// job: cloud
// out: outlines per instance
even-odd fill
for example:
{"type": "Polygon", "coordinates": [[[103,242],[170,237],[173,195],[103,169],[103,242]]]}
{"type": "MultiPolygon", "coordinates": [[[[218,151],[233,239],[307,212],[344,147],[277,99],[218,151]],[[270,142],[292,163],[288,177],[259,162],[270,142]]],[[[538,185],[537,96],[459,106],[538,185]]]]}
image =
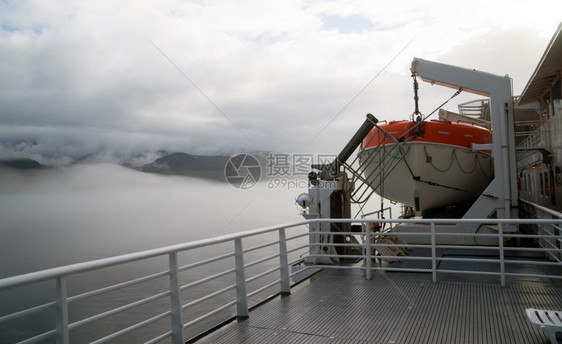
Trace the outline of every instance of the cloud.
{"type": "MultiPolygon", "coordinates": [[[[359,4],[352,1],[222,1],[218,3],[163,1],[156,3],[147,0],[133,3],[106,1],[78,2],[62,1],[32,1],[4,2],[0,5],[0,111],[2,154],[9,154],[14,137],[23,142],[42,142],[42,148],[20,150],[19,154],[41,154],[61,161],[85,154],[100,156],[122,156],[146,149],[176,149],[199,154],[213,154],[254,150],[297,151],[301,150],[338,151],[369,112],[393,119],[407,118],[412,110],[409,65],[414,56],[511,75],[516,79],[516,91],[531,73],[559,20],[554,14],[548,12],[533,17],[535,7],[522,2],[453,4],[448,2],[435,1],[422,5],[408,1],[390,6],[374,3],[359,4]],[[413,38],[412,44],[320,135],[315,146],[309,146],[310,139],[338,113],[413,38]]],[[[450,92],[427,88],[422,91],[424,106],[435,107],[450,92]]]]}
{"type": "Polygon", "coordinates": [[[341,33],[359,33],[370,30],[374,25],[367,19],[361,16],[357,15],[346,16],[332,15],[327,15],[322,17],[323,25],[324,29],[334,29],[341,33]]]}

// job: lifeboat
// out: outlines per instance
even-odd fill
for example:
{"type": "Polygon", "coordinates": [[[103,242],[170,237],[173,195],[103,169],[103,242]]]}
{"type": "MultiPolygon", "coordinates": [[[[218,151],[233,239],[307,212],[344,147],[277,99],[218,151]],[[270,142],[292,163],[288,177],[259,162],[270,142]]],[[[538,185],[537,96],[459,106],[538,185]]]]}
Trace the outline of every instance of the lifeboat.
{"type": "Polygon", "coordinates": [[[413,208],[418,215],[423,214],[428,210],[463,204],[476,200],[493,178],[493,161],[489,151],[472,151],[472,144],[492,144],[492,131],[479,126],[438,120],[440,121],[398,121],[379,125],[371,130],[361,144],[359,156],[362,171],[368,184],[382,197],[404,204],[413,208]]]}

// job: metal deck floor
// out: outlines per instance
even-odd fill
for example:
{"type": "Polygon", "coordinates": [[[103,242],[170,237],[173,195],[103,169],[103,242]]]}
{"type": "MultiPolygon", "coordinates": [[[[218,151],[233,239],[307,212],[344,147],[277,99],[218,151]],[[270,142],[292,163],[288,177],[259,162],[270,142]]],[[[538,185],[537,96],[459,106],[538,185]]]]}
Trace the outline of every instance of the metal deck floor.
{"type": "Polygon", "coordinates": [[[293,290],[290,296],[275,299],[250,312],[250,319],[232,323],[199,340],[198,343],[370,343],[548,343],[548,338],[540,331],[532,327],[525,314],[525,308],[562,309],[562,289],[559,284],[509,283],[504,289],[497,283],[442,281],[434,284],[421,274],[419,279],[411,275],[405,278],[395,274],[376,273],[371,281],[366,280],[360,272],[354,271],[324,271],[310,282],[293,290]]]}

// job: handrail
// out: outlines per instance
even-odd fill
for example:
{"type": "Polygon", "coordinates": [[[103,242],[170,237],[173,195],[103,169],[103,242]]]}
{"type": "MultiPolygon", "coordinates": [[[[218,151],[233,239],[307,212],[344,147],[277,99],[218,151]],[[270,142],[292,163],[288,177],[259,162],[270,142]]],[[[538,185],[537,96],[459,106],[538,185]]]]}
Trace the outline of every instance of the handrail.
{"type": "Polygon", "coordinates": [[[56,278],[57,277],[70,275],[132,262],[169,254],[174,252],[178,252],[231,241],[237,239],[272,232],[284,228],[288,228],[295,227],[309,223],[314,220],[305,220],[303,221],[290,223],[267,227],[259,229],[225,235],[213,238],[206,239],[149,250],[106,258],[54,268],[44,270],[6,278],[0,280],[0,290],[26,284],[39,282],[56,278]]]}
{"type": "Polygon", "coordinates": [[[527,204],[535,208],[551,215],[559,219],[562,219],[562,213],[558,212],[554,210],[537,204],[521,198],[518,200],[523,203],[527,204]]]}
{"type": "MultiPolygon", "coordinates": [[[[505,271],[506,264],[530,264],[530,260],[515,261],[505,257],[504,253],[515,248],[503,246],[504,237],[521,237],[562,241],[562,215],[526,201],[522,201],[556,217],[552,219],[311,219],[237,233],[108,258],[29,273],[0,280],[0,291],[49,280],[57,280],[56,301],[1,316],[0,323],[11,321],[47,309],[56,309],[59,321],[56,329],[29,338],[23,342],[35,342],[56,336],[58,341],[65,343],[69,342],[69,332],[80,326],[121,312],[166,296],[170,296],[169,310],[100,338],[95,342],[104,342],[167,317],[172,317],[172,330],[154,337],[149,341],[155,343],[162,339],[171,337],[173,343],[184,343],[182,330],[211,317],[236,304],[237,316],[248,317],[248,298],[255,296],[279,284],[279,293],[290,293],[289,279],[298,272],[289,273],[289,265],[302,260],[302,254],[296,259],[289,261],[288,253],[297,254],[303,250],[321,244],[311,241],[320,236],[354,235],[363,237],[362,252],[345,256],[365,260],[365,265],[335,265],[322,267],[341,269],[363,269],[366,273],[366,278],[371,279],[371,271],[402,271],[431,272],[436,283],[438,273],[458,273],[500,276],[503,287],[507,276],[520,276],[562,278],[561,276],[542,275],[535,273],[519,274],[505,271]],[[160,256],[169,256],[168,270],[67,297],[66,287],[67,277],[76,274],[160,256]],[[98,314],[70,322],[68,318],[68,303],[166,276],[171,280],[169,288],[125,305],[117,306],[98,314]],[[431,230],[426,232],[365,232],[353,233],[331,232],[311,232],[285,237],[286,229],[297,229],[314,223],[389,223],[422,224],[430,226],[431,230]],[[498,225],[498,233],[462,233],[463,236],[472,236],[476,238],[498,238],[498,246],[436,245],[436,237],[450,237],[460,234],[436,232],[436,225],[473,223],[498,225]],[[177,253],[224,243],[234,243],[234,252],[179,266],[177,253]],[[179,273],[194,267],[200,267],[226,258],[234,258],[232,265],[223,270],[187,283],[180,283],[179,273]],[[183,319],[182,310],[235,290],[235,300],[226,301],[219,307],[201,315],[193,314],[196,319],[183,319]],[[228,275],[235,276],[236,284],[224,284],[217,290],[208,290],[208,294],[186,302],[179,295],[194,287],[228,275]],[[499,258],[470,258],[437,256],[437,249],[456,249],[493,250],[499,254],[499,258]],[[499,264],[500,271],[482,271],[437,269],[439,262],[475,262],[499,264]],[[503,226],[512,224],[549,225],[558,231],[533,234],[504,233],[503,226]],[[382,254],[374,256],[370,250],[384,248],[396,248],[431,249],[431,256],[391,256],[382,254]],[[431,238],[431,244],[382,243],[370,242],[374,237],[397,236],[407,238],[413,235],[431,238]],[[392,266],[373,265],[371,259],[384,260],[425,261],[429,268],[408,268],[392,266]],[[255,246],[243,249],[242,239],[278,231],[280,239],[273,241],[267,240],[255,246]],[[273,246],[278,246],[278,251],[258,256],[255,261],[244,262],[249,253],[265,248],[271,251],[273,246]],[[253,290],[246,292],[246,284],[260,280],[278,271],[280,276],[267,279],[253,290]],[[266,270],[246,278],[245,269],[265,266],[266,270]],[[287,247],[287,242],[296,239],[309,240],[308,244],[296,243],[296,247],[287,247]],[[273,266],[261,263],[279,258],[279,263],[273,266]]],[[[547,246],[534,248],[521,248],[522,251],[544,252],[555,258],[562,255],[562,250],[546,241],[547,246]]],[[[560,266],[560,259],[555,262],[538,261],[540,266],[560,266]]],[[[338,258],[335,254],[309,254],[308,257],[338,258]]],[[[347,243],[331,244],[335,247],[357,247],[357,244],[347,243]]]]}
{"type": "Polygon", "coordinates": [[[555,220],[557,224],[562,224],[562,220],[502,219],[310,219],[296,222],[267,227],[259,229],[225,235],[209,239],[205,239],[187,243],[168,246],[160,248],[106,258],[54,268],[44,270],[6,278],[0,280],[0,290],[15,287],[20,285],[39,282],[56,278],[57,277],[70,275],[122,264],[169,254],[173,252],[179,252],[230,241],[242,238],[272,232],[284,228],[290,228],[313,223],[329,223],[333,222],[342,223],[413,223],[428,224],[432,223],[439,224],[473,223],[490,224],[500,223],[511,224],[518,224],[551,223],[555,220]]]}
{"type": "MultiPolygon", "coordinates": [[[[173,343],[184,343],[182,329],[205,319],[234,304],[239,305],[239,311],[248,308],[248,298],[266,289],[264,287],[248,292],[243,288],[241,293],[240,286],[259,279],[276,271],[280,271],[280,278],[277,282],[265,284],[269,287],[280,283],[280,292],[287,292],[289,287],[289,278],[288,267],[281,267],[288,264],[287,256],[288,252],[299,253],[293,248],[287,249],[287,241],[298,239],[304,240],[306,235],[300,234],[294,237],[285,238],[284,229],[299,227],[311,222],[304,220],[298,222],[283,224],[206,239],[87,262],[74,264],[6,278],[0,280],[0,291],[16,288],[50,280],[57,280],[56,290],[57,300],[23,310],[0,316],[0,323],[16,320],[49,309],[55,309],[57,316],[57,328],[38,335],[33,335],[22,342],[33,343],[55,337],[57,342],[68,343],[70,339],[69,332],[77,328],[149,303],[166,296],[170,296],[170,307],[168,311],[144,320],[138,323],[102,337],[94,341],[101,343],[153,323],[168,316],[172,318],[172,331],[161,334],[150,340],[151,343],[171,336],[173,343]],[[67,277],[81,273],[162,256],[169,256],[169,266],[168,270],[93,290],[72,296],[67,295],[67,277]],[[169,289],[127,304],[115,307],[73,322],[68,320],[68,309],[71,302],[80,300],[142,283],[169,275],[170,281],[169,289]],[[238,298],[194,320],[186,322],[182,320],[182,310],[233,289],[237,289],[238,298]],[[237,277],[237,284],[219,290],[192,302],[188,302],[182,305],[180,295],[183,291],[204,283],[234,273],[237,277]],[[236,258],[236,267],[197,280],[183,285],[179,283],[179,272],[232,257],[236,258]],[[181,266],[178,265],[178,253],[191,250],[232,242],[236,243],[234,252],[181,266]],[[279,240],[243,249],[241,244],[242,239],[279,231],[279,240]],[[246,279],[242,270],[279,257],[281,265],[267,271],[246,279]],[[244,264],[243,256],[265,248],[271,249],[275,244],[279,246],[279,253],[271,255],[266,259],[260,258],[255,262],[250,261],[244,264]]],[[[308,246],[299,244],[301,252],[308,246]]]]}

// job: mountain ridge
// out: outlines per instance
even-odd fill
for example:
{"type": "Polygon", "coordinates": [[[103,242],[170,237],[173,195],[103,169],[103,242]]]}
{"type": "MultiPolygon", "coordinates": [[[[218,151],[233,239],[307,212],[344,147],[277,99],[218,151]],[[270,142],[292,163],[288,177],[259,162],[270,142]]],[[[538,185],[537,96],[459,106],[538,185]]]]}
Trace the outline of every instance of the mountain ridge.
{"type": "Polygon", "coordinates": [[[174,152],[159,158],[158,158],[151,163],[141,166],[139,170],[143,172],[196,177],[220,181],[225,181],[224,174],[224,169],[226,164],[230,157],[222,155],[212,156],[194,155],[181,152],[174,152]]]}

